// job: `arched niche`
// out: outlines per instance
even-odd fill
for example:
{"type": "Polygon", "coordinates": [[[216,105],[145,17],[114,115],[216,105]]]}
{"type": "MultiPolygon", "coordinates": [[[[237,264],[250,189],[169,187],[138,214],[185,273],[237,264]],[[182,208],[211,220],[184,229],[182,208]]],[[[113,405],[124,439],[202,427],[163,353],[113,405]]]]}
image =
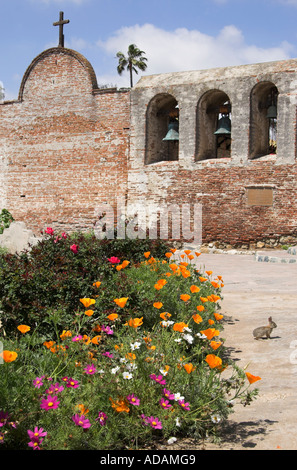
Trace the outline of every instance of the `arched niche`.
{"type": "Polygon", "coordinates": [[[178,129],[179,117],[178,104],[176,100],[171,94],[165,93],[160,93],[151,100],[147,108],[146,119],[146,139],[145,160],[145,164],[150,164],[163,161],[174,161],[178,160],[179,144],[179,138],[178,129]],[[167,137],[170,140],[163,140],[167,137]]]}
{"type": "Polygon", "coordinates": [[[231,157],[231,103],[227,94],[221,90],[213,89],[204,93],[198,102],[196,118],[197,122],[196,131],[196,161],[208,159],[231,157]],[[229,126],[226,126],[226,121],[229,126]],[[222,124],[222,117],[224,122],[222,124]],[[219,130],[220,133],[216,134],[219,130]]]}
{"type": "Polygon", "coordinates": [[[249,158],[254,159],[269,154],[276,154],[277,148],[277,112],[278,90],[274,83],[266,80],[255,85],[251,91],[250,100],[250,120],[249,143],[249,158]]]}

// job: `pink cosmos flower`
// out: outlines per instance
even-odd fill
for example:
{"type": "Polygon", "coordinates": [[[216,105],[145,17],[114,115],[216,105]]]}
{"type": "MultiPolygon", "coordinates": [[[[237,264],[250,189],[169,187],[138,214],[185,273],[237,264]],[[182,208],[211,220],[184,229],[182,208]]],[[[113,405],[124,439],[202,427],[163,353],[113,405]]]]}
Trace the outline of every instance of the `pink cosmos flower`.
{"type": "Polygon", "coordinates": [[[155,381],[161,385],[166,385],[166,380],[162,378],[164,377],[162,375],[156,376],[155,374],[151,374],[150,377],[151,379],[155,381]]]}
{"type": "Polygon", "coordinates": [[[174,400],[175,397],[173,393],[172,393],[168,390],[165,388],[163,389],[163,393],[165,397],[166,398],[170,400],[174,400]]]}
{"type": "Polygon", "coordinates": [[[51,227],[47,227],[45,230],[45,234],[46,233],[50,235],[54,235],[54,231],[51,227]]]}
{"type": "Polygon", "coordinates": [[[38,438],[45,437],[47,434],[47,432],[42,429],[44,428],[39,428],[36,426],[35,425],[34,431],[28,430],[27,431],[28,434],[31,440],[32,441],[36,441],[40,439],[38,438]]]}
{"type": "Polygon", "coordinates": [[[189,403],[184,401],[185,400],[179,400],[178,402],[181,407],[186,410],[190,410],[190,405],[189,403]]]}
{"type": "Polygon", "coordinates": [[[67,234],[64,232],[63,231],[61,235],[65,240],[67,238],[67,234]]]}
{"type": "Polygon", "coordinates": [[[104,332],[109,335],[113,335],[113,330],[108,326],[106,326],[102,325],[101,327],[101,331],[104,332]]]}
{"type": "Polygon", "coordinates": [[[151,425],[154,429],[162,429],[162,423],[159,419],[152,416],[151,417],[147,417],[147,423],[151,425]]]}
{"type": "Polygon", "coordinates": [[[83,336],[81,335],[78,335],[74,336],[71,340],[71,341],[76,342],[81,341],[79,340],[83,339],[83,336]]]}
{"type": "Polygon", "coordinates": [[[0,412],[0,427],[4,426],[7,422],[9,418],[9,414],[8,413],[3,411],[2,409],[0,412]]]}
{"type": "Polygon", "coordinates": [[[107,416],[104,412],[100,411],[98,414],[98,416],[95,420],[95,421],[99,421],[99,423],[102,427],[103,426],[105,425],[107,420],[107,416]]]}
{"type": "Polygon", "coordinates": [[[33,385],[36,386],[34,387],[39,389],[43,384],[42,379],[46,376],[41,376],[43,377],[36,377],[34,381],[33,380],[33,385]]]}
{"type": "Polygon", "coordinates": [[[78,426],[80,426],[84,429],[87,429],[91,427],[91,424],[89,420],[83,415],[75,414],[72,418],[73,422],[78,426]]]}
{"type": "Polygon", "coordinates": [[[115,356],[113,354],[109,352],[104,352],[106,353],[102,353],[102,355],[110,358],[113,358],[115,356]]]}
{"type": "Polygon", "coordinates": [[[120,259],[114,256],[110,258],[107,260],[111,262],[109,263],[116,264],[120,263],[120,259]]]}
{"type": "Polygon", "coordinates": [[[161,401],[160,399],[159,403],[163,409],[167,409],[172,407],[172,405],[168,402],[170,401],[163,399],[165,398],[161,398],[161,401]]]}
{"type": "Polygon", "coordinates": [[[64,389],[64,387],[58,383],[54,384],[53,384],[49,387],[50,388],[46,390],[46,393],[51,394],[62,392],[64,389]]]}
{"type": "Polygon", "coordinates": [[[79,383],[78,381],[73,379],[74,378],[69,378],[66,384],[67,388],[77,388],[79,387],[79,383]]]}
{"type": "Polygon", "coordinates": [[[95,364],[90,364],[92,365],[87,365],[84,370],[86,374],[91,375],[95,374],[97,371],[97,370],[94,365],[95,364]]]}
{"type": "Polygon", "coordinates": [[[41,402],[40,407],[41,408],[45,410],[53,409],[57,409],[59,405],[59,403],[61,402],[57,401],[57,396],[46,395],[48,396],[46,398],[42,398],[41,402]]]}
{"type": "Polygon", "coordinates": [[[126,397],[129,403],[135,406],[139,406],[140,404],[140,399],[136,396],[133,394],[131,394],[126,397]]]}
{"type": "Polygon", "coordinates": [[[70,250],[74,253],[76,254],[78,252],[79,246],[74,244],[70,246],[70,250]]]}

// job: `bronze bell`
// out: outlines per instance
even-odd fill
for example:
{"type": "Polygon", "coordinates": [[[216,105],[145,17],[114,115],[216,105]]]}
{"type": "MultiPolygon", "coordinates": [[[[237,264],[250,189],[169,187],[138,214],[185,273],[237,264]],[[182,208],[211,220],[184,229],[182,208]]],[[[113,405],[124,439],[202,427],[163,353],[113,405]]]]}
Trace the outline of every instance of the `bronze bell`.
{"type": "Polygon", "coordinates": [[[179,139],[178,127],[178,122],[176,121],[171,121],[173,122],[169,122],[168,129],[168,131],[166,135],[162,140],[165,141],[178,141],[179,139]]]}
{"type": "Polygon", "coordinates": [[[231,133],[231,121],[230,119],[226,114],[219,119],[218,124],[217,130],[214,133],[214,135],[230,135],[231,133]]]}

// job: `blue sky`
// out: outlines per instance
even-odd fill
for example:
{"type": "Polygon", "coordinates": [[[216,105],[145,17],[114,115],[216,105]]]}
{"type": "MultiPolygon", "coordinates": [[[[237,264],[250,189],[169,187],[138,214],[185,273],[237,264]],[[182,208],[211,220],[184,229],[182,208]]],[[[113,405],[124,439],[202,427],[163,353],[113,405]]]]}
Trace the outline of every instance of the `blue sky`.
{"type": "Polygon", "coordinates": [[[35,57],[44,50],[58,45],[58,28],[52,25],[59,17],[59,11],[64,11],[64,18],[71,21],[64,28],[65,46],[76,50],[84,55],[93,65],[99,85],[129,86],[128,72],[119,77],[116,70],[117,62],[115,57],[117,50],[126,53],[129,44],[134,43],[144,52],[148,60],[148,69],[135,77],[135,82],[143,75],[167,72],[183,71],[279,60],[297,57],[297,0],[39,0],[0,0],[0,13],[1,23],[0,34],[1,50],[0,73],[0,84],[4,87],[6,100],[17,99],[20,84],[25,71],[35,57]]]}

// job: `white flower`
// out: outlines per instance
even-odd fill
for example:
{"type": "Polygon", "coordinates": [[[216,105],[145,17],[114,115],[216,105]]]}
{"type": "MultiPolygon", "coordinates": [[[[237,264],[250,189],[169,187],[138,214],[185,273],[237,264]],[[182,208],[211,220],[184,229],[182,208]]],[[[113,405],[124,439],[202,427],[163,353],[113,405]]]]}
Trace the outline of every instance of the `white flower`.
{"type": "Polygon", "coordinates": [[[160,373],[164,376],[166,376],[168,374],[168,370],[164,369],[159,369],[160,373]]]}
{"type": "Polygon", "coordinates": [[[211,417],[212,422],[215,423],[219,423],[221,420],[220,416],[217,414],[213,415],[211,417]]]}
{"type": "Polygon", "coordinates": [[[167,442],[169,443],[167,444],[172,444],[177,441],[177,438],[176,437],[172,437],[170,438],[169,438],[167,442]]]}
{"type": "Polygon", "coordinates": [[[126,368],[129,370],[136,370],[137,368],[136,364],[134,363],[129,363],[131,364],[127,364],[126,368]]]}
{"type": "Polygon", "coordinates": [[[127,359],[125,358],[121,358],[120,361],[122,363],[126,363],[127,361],[127,359]]]}
{"type": "Polygon", "coordinates": [[[182,397],[180,393],[175,393],[174,396],[175,401],[181,400],[185,400],[184,399],[183,395],[182,397]]]}
{"type": "Polygon", "coordinates": [[[185,334],[184,336],[183,334],[184,339],[190,344],[192,344],[194,340],[194,337],[189,334],[185,334]]]}
{"type": "Polygon", "coordinates": [[[136,349],[139,349],[141,345],[141,343],[136,341],[137,342],[133,343],[130,344],[132,351],[136,349]]]}
{"type": "Polygon", "coordinates": [[[178,416],[175,420],[176,426],[179,427],[181,426],[180,418],[178,416]]]}
{"type": "Polygon", "coordinates": [[[184,327],[183,330],[184,333],[185,331],[191,333],[192,331],[190,328],[186,327],[184,327]]]}
{"type": "Polygon", "coordinates": [[[126,380],[129,380],[133,378],[133,375],[132,374],[128,372],[124,372],[123,374],[123,378],[126,380]]]}
{"type": "Polygon", "coordinates": [[[173,323],[174,325],[174,322],[169,320],[165,321],[164,319],[161,323],[162,326],[167,327],[172,325],[173,323]]]}
{"type": "Polygon", "coordinates": [[[173,340],[178,343],[179,343],[183,340],[180,338],[173,340]]]}
{"type": "Polygon", "coordinates": [[[207,336],[203,334],[199,333],[197,333],[196,336],[202,339],[207,339],[207,336]]]}
{"type": "Polygon", "coordinates": [[[114,374],[116,374],[120,368],[121,367],[118,366],[114,367],[112,370],[111,368],[111,373],[114,374]]]}

